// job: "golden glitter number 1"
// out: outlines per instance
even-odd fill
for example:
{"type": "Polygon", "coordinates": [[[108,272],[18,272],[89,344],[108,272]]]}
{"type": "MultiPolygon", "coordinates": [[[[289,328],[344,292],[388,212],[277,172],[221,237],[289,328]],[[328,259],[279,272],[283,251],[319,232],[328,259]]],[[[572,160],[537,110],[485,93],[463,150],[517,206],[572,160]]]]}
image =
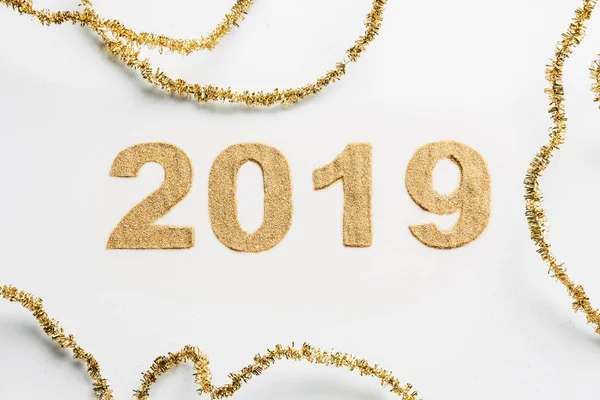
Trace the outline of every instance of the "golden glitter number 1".
{"type": "Polygon", "coordinates": [[[193,172],[190,160],[182,150],[172,145],[164,143],[146,143],[127,148],[118,154],[112,165],[110,175],[114,177],[136,177],[144,164],[155,161],[165,169],[164,181],[160,188],[151,194],[140,203],[130,210],[114,229],[108,240],[107,249],[182,249],[194,247],[194,228],[159,225],[154,225],[155,221],[164,215],[185,197],[191,188],[193,172]]]}
{"type": "Polygon", "coordinates": [[[344,199],[343,214],[343,237],[344,245],[350,247],[370,247],[372,243],[372,216],[371,212],[372,194],[372,146],[368,144],[348,144],[342,153],[331,163],[318,169],[313,172],[313,185],[315,190],[324,189],[341,179],[343,185],[344,199]]]}

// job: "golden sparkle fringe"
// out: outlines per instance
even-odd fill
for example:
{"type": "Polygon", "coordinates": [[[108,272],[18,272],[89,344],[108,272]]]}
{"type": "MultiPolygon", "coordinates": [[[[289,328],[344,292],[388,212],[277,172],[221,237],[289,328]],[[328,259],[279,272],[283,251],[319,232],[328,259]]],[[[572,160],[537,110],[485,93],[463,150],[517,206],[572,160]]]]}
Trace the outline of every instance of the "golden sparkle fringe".
{"type": "MultiPolygon", "coordinates": [[[[575,312],[583,311],[586,315],[588,323],[594,326],[596,333],[600,334],[600,314],[598,310],[593,308],[583,287],[574,283],[569,277],[563,264],[557,262],[550,250],[550,245],[546,239],[546,214],[542,204],[543,197],[539,184],[539,178],[550,163],[553,154],[565,140],[567,118],[565,111],[565,101],[563,77],[564,64],[575,48],[582,40],[585,34],[585,23],[591,16],[598,0],[584,0],[582,6],[575,11],[575,15],[568,29],[557,46],[554,57],[546,70],[546,77],[550,85],[545,91],[549,95],[550,105],[549,111],[554,125],[550,129],[550,140],[548,145],[542,147],[530,164],[525,180],[526,196],[526,214],[532,239],[538,247],[537,251],[548,265],[552,276],[562,283],[566,288],[573,301],[572,305],[575,312]]],[[[596,92],[600,94],[600,89],[596,86],[596,92]]]]}
{"type": "MultiPolygon", "coordinates": [[[[280,360],[306,361],[310,363],[336,367],[358,372],[362,376],[371,376],[379,379],[382,386],[387,388],[403,400],[417,400],[418,393],[408,384],[402,385],[393,374],[377,365],[370,364],[367,360],[357,358],[351,354],[322,350],[305,343],[301,348],[278,345],[273,350],[269,350],[263,355],[255,355],[253,363],[236,372],[229,374],[231,382],[220,387],[213,385],[208,358],[197,347],[185,346],[181,351],[156,358],[152,365],[142,376],[140,389],[135,391],[134,397],[138,400],[148,400],[152,386],[163,374],[185,362],[192,362],[195,370],[195,382],[199,385],[198,394],[208,394],[213,399],[220,399],[233,396],[238,390],[252,378],[261,374],[280,360]]],[[[0,296],[9,301],[17,303],[32,313],[46,334],[63,349],[70,349],[73,353],[73,358],[86,363],[88,376],[92,379],[94,393],[98,400],[114,400],[113,393],[106,379],[102,376],[99,364],[92,354],[85,351],[75,340],[73,335],[66,334],[57,321],[50,318],[44,309],[41,299],[10,286],[0,286],[0,296]]]]}
{"type": "Polygon", "coordinates": [[[230,88],[222,88],[211,85],[192,84],[182,79],[174,79],[158,68],[154,68],[148,59],[140,59],[140,48],[145,47],[162,51],[170,51],[186,55],[199,50],[210,50],[216,47],[224,36],[243,19],[254,0],[237,0],[230,12],[226,14],[222,23],[206,36],[198,39],[176,39],[163,35],[144,32],[136,32],[128,28],[118,20],[101,18],[94,9],[90,0],[82,0],[83,11],[63,11],[53,12],[33,8],[33,0],[0,0],[0,2],[22,14],[33,16],[43,25],[59,25],[67,22],[89,28],[99,36],[110,53],[130,68],[138,72],[144,80],[170,93],[202,103],[213,101],[220,101],[245,104],[249,106],[271,106],[277,104],[290,105],[318,93],[330,84],[336,82],[345,75],[347,63],[358,61],[361,55],[378,34],[383,17],[384,6],[388,0],[374,0],[365,22],[365,33],[356,40],[353,46],[346,50],[347,59],[336,63],[335,67],[313,82],[297,88],[278,89],[268,92],[235,91],[230,88]]]}

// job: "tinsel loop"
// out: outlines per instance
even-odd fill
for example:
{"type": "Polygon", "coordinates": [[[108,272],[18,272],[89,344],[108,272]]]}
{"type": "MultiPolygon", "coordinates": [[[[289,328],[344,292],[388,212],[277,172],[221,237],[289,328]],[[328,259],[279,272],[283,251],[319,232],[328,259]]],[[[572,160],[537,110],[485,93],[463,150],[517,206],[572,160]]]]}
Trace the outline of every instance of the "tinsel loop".
{"type": "Polygon", "coordinates": [[[201,103],[216,101],[245,104],[249,106],[271,106],[277,104],[290,105],[320,92],[328,85],[337,81],[345,75],[347,63],[358,61],[361,55],[378,34],[383,17],[384,6],[388,0],[374,0],[364,23],[366,30],[346,52],[347,59],[337,62],[334,68],[328,71],[314,82],[297,88],[277,89],[267,92],[236,91],[229,88],[191,83],[179,78],[173,78],[159,68],[155,68],[148,59],[140,59],[140,48],[144,47],[161,51],[169,51],[186,55],[199,50],[213,50],[225,35],[243,19],[254,0],[237,0],[230,12],[226,14],[222,22],[207,36],[196,39],[178,39],[159,34],[133,31],[118,20],[101,18],[96,12],[90,0],[82,0],[83,11],[63,11],[53,12],[34,8],[32,0],[0,0],[0,2],[22,14],[33,16],[43,25],[70,23],[89,28],[99,36],[110,53],[130,68],[138,72],[144,80],[172,94],[195,100],[201,103]]]}
{"type": "MultiPolygon", "coordinates": [[[[156,358],[149,369],[143,373],[140,389],[135,391],[134,397],[138,400],[148,400],[152,386],[163,374],[185,362],[192,362],[195,372],[195,382],[199,385],[198,394],[207,394],[213,399],[221,399],[231,397],[252,378],[261,374],[280,360],[305,361],[309,363],[335,367],[357,372],[362,376],[369,376],[378,378],[382,386],[387,388],[403,400],[417,400],[418,393],[408,384],[402,385],[398,379],[389,371],[350,354],[332,351],[325,351],[305,343],[301,348],[279,345],[262,355],[258,354],[254,358],[253,363],[228,376],[231,382],[219,387],[213,385],[208,358],[195,346],[185,346],[181,351],[156,358]]],[[[57,321],[49,317],[44,309],[42,300],[11,286],[0,286],[0,296],[8,301],[17,303],[31,312],[47,335],[62,348],[72,350],[73,358],[86,364],[88,374],[92,380],[94,393],[98,400],[114,400],[113,392],[100,370],[100,366],[92,354],[85,351],[76,341],[73,335],[66,334],[57,321]]]]}
{"type": "MultiPolygon", "coordinates": [[[[576,10],[568,29],[557,46],[554,57],[546,69],[546,76],[549,86],[546,91],[549,97],[550,106],[549,111],[554,125],[550,129],[550,140],[548,145],[543,146],[532,161],[524,182],[526,191],[526,215],[529,226],[531,237],[537,246],[537,251],[549,267],[551,275],[564,285],[573,300],[572,307],[577,312],[581,311],[585,313],[588,321],[595,329],[596,333],[600,334],[600,312],[592,306],[588,297],[583,287],[574,283],[569,277],[563,264],[558,262],[550,251],[551,247],[547,240],[546,213],[542,205],[543,197],[539,183],[539,179],[548,166],[555,151],[564,143],[567,126],[567,119],[565,109],[565,98],[563,76],[563,69],[566,61],[585,36],[585,22],[590,18],[598,0],[584,0],[582,6],[576,10]]],[[[592,66],[592,76],[597,78],[599,74],[592,66]]],[[[600,94],[600,86],[594,85],[594,91],[600,94]]]]}

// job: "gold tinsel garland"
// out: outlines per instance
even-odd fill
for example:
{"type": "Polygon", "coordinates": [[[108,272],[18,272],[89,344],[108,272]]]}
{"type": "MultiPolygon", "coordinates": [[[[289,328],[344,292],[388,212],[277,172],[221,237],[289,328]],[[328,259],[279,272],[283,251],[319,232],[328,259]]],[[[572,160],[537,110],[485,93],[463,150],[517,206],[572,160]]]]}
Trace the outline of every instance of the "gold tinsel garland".
{"type": "MultiPolygon", "coordinates": [[[[161,35],[134,32],[115,20],[102,19],[96,14],[88,0],[82,0],[83,12],[60,12],[52,13],[33,9],[32,0],[0,0],[4,4],[12,7],[21,13],[35,16],[44,25],[71,23],[89,27],[101,37],[109,51],[133,69],[139,71],[145,80],[171,92],[203,102],[220,100],[251,105],[291,104],[318,92],[327,85],[339,79],[345,72],[346,61],[339,64],[315,83],[297,89],[275,90],[270,93],[236,92],[211,86],[192,85],[180,79],[174,80],[158,69],[154,70],[148,61],[139,59],[139,47],[144,46],[188,54],[194,51],[214,48],[219,42],[243,16],[253,0],[238,0],[221,24],[206,37],[198,39],[174,39],[161,35]]],[[[565,142],[566,122],[563,70],[565,62],[585,35],[585,23],[591,16],[598,0],[584,0],[558,45],[554,57],[545,72],[550,87],[546,89],[550,102],[549,112],[553,121],[549,144],[541,148],[531,163],[525,181],[526,214],[531,235],[543,260],[547,263],[553,276],[563,284],[573,299],[573,310],[585,312],[588,321],[600,335],[600,312],[592,307],[584,288],[570,279],[562,263],[558,263],[550,251],[550,245],[546,239],[546,219],[539,179],[550,163],[553,154],[565,142]]],[[[148,399],[150,389],[160,376],[183,362],[190,361],[194,364],[196,383],[200,386],[199,393],[210,394],[211,398],[218,399],[232,396],[251,378],[260,374],[279,360],[288,359],[345,368],[351,371],[357,370],[361,375],[376,377],[394,393],[404,400],[415,400],[417,395],[409,383],[404,386],[388,371],[349,354],[324,351],[305,344],[300,349],[278,345],[264,355],[255,356],[254,363],[230,375],[231,383],[218,387],[212,384],[208,358],[195,347],[187,346],[178,352],[158,357],[143,377],[140,389],[134,393],[138,400],[148,399]]],[[[43,308],[42,300],[10,286],[0,286],[0,297],[20,304],[32,313],[46,334],[62,348],[71,349],[74,358],[85,363],[94,388],[94,392],[98,400],[113,400],[113,393],[106,379],[102,376],[98,362],[76,342],[74,336],[65,334],[56,320],[50,318],[43,308]]],[[[379,29],[385,0],[374,0],[372,12],[368,14],[365,33],[347,53],[350,61],[356,61],[379,29]]],[[[595,100],[600,102],[600,60],[592,63],[591,76],[594,80],[593,91],[597,94],[595,100]]]]}
{"type": "Polygon", "coordinates": [[[387,0],[373,0],[372,7],[366,17],[365,26],[365,33],[356,40],[353,46],[346,50],[347,59],[337,63],[334,69],[328,71],[314,82],[298,88],[276,89],[270,92],[235,91],[230,88],[222,88],[211,85],[192,84],[182,79],[174,79],[158,68],[154,68],[148,59],[140,59],[140,48],[145,47],[187,55],[198,50],[210,50],[216,47],[224,36],[243,19],[254,0],[237,0],[230,12],[225,15],[223,22],[208,35],[198,39],[177,39],[162,35],[144,32],[136,32],[128,28],[118,20],[101,18],[94,9],[90,0],[82,0],[83,11],[65,11],[53,12],[33,8],[33,0],[0,0],[0,2],[22,14],[34,16],[43,25],[63,24],[67,22],[89,28],[99,36],[110,53],[130,68],[139,72],[144,80],[169,92],[185,98],[193,98],[199,102],[220,101],[245,104],[251,106],[271,106],[277,104],[291,105],[323,90],[326,86],[339,80],[345,75],[347,64],[358,60],[367,47],[375,38],[381,26],[384,8],[387,0]]]}
{"type": "MultiPolygon", "coordinates": [[[[525,180],[526,196],[526,215],[529,225],[531,236],[538,248],[538,252],[549,267],[552,276],[562,283],[566,288],[573,301],[572,305],[575,312],[582,311],[586,314],[588,323],[594,326],[596,333],[600,334],[600,312],[593,308],[583,287],[574,283],[569,277],[563,264],[557,262],[550,250],[550,245],[546,239],[546,214],[542,204],[543,197],[539,184],[539,178],[550,163],[553,153],[565,142],[566,124],[565,101],[563,77],[564,64],[575,48],[582,40],[585,34],[585,22],[590,18],[598,0],[584,0],[582,6],[577,9],[567,32],[563,34],[555,52],[554,57],[546,70],[546,77],[551,86],[545,90],[549,94],[550,105],[549,112],[553,121],[553,125],[550,129],[550,140],[548,145],[543,146],[532,161],[525,180]]],[[[592,77],[598,78],[600,65],[592,66],[592,77]]],[[[593,89],[600,94],[600,87],[597,83],[593,89]]]]}
{"type": "MultiPolygon", "coordinates": [[[[358,372],[362,376],[371,376],[379,379],[382,386],[387,388],[403,400],[417,400],[418,393],[408,384],[402,385],[391,372],[376,365],[370,364],[367,360],[357,358],[351,354],[322,350],[305,343],[301,348],[278,345],[272,350],[268,350],[264,355],[255,355],[253,363],[236,372],[229,375],[231,382],[219,387],[213,385],[208,358],[197,347],[185,346],[181,351],[156,358],[152,365],[143,375],[140,389],[135,391],[134,397],[138,400],[147,400],[152,386],[161,375],[185,362],[192,362],[195,370],[195,382],[199,385],[198,394],[208,394],[213,399],[220,399],[233,396],[240,388],[252,378],[259,375],[280,360],[306,361],[310,363],[336,367],[358,372]]],[[[93,390],[98,400],[114,400],[113,393],[106,379],[102,376],[99,365],[93,355],[85,351],[76,341],[73,335],[66,334],[57,321],[50,318],[44,309],[41,299],[10,286],[0,286],[0,296],[8,301],[18,303],[31,312],[47,335],[62,348],[72,350],[74,359],[84,362],[93,384],[93,390]]]]}

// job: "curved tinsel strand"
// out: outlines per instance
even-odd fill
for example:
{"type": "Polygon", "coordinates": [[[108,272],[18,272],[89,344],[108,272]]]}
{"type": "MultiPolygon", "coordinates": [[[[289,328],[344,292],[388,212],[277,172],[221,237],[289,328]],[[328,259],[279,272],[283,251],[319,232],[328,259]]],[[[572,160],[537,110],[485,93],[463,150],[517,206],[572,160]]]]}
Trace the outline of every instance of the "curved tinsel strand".
{"type": "Polygon", "coordinates": [[[92,381],[95,395],[98,400],[113,400],[113,394],[106,380],[102,376],[99,365],[94,357],[77,344],[73,335],[67,335],[56,320],[50,318],[43,307],[43,303],[41,299],[10,286],[0,286],[0,296],[7,300],[17,303],[32,313],[48,337],[57,343],[59,347],[72,350],[74,359],[84,362],[87,367],[87,372],[92,381]]]}
{"type": "MultiPolygon", "coordinates": [[[[135,391],[134,397],[138,400],[149,400],[150,389],[160,376],[183,363],[192,361],[195,371],[195,382],[199,385],[198,394],[207,394],[213,399],[221,399],[233,396],[238,390],[252,378],[259,375],[281,360],[303,361],[355,371],[362,376],[371,376],[379,379],[382,386],[387,388],[403,400],[417,400],[417,393],[410,384],[402,385],[391,372],[350,354],[326,351],[304,344],[301,348],[297,348],[293,346],[278,345],[272,350],[268,350],[264,355],[255,355],[253,363],[236,372],[229,375],[231,382],[220,387],[213,385],[208,358],[197,347],[185,346],[181,351],[156,358],[149,369],[143,373],[140,389],[135,391]]],[[[56,320],[51,319],[44,309],[41,299],[10,286],[0,286],[0,297],[19,304],[31,312],[47,335],[62,348],[72,350],[74,359],[84,362],[87,366],[87,371],[92,381],[95,395],[98,400],[114,400],[113,393],[107,381],[101,374],[99,364],[93,356],[77,344],[73,335],[67,335],[56,320]]]]}
{"type": "Polygon", "coordinates": [[[66,11],[52,12],[33,8],[33,0],[0,0],[2,4],[11,7],[20,13],[33,16],[43,25],[48,25],[68,23],[76,24],[92,29],[101,39],[110,53],[130,68],[138,72],[144,80],[170,93],[201,102],[220,101],[245,104],[249,106],[271,106],[277,104],[290,105],[318,93],[330,84],[342,78],[346,72],[346,65],[350,62],[356,62],[378,34],[383,17],[384,6],[388,0],[373,0],[372,7],[366,18],[365,31],[346,52],[348,60],[341,61],[314,82],[298,88],[276,89],[270,92],[235,91],[231,89],[208,85],[193,84],[181,79],[175,79],[151,64],[148,59],[140,59],[140,47],[155,48],[162,52],[166,50],[186,55],[199,50],[210,50],[216,47],[222,38],[230,32],[233,26],[237,26],[252,5],[253,0],[237,0],[230,12],[225,15],[223,22],[208,35],[198,39],[176,39],[163,35],[144,32],[136,32],[128,28],[118,20],[101,18],[95,11],[90,0],[82,0],[83,11],[66,11]]]}
{"type": "Polygon", "coordinates": [[[593,61],[590,68],[590,77],[593,82],[592,87],[592,91],[595,95],[594,100],[596,102],[600,102],[600,59],[596,59],[598,60],[593,61]]]}
{"type": "MultiPolygon", "coordinates": [[[[543,146],[532,161],[525,180],[526,196],[526,214],[532,239],[538,247],[538,252],[549,267],[552,276],[562,283],[566,288],[573,301],[573,309],[577,312],[581,311],[586,314],[588,323],[594,326],[596,333],[600,334],[600,314],[598,310],[593,308],[583,287],[574,283],[569,277],[562,263],[558,263],[552,254],[546,236],[546,218],[545,211],[542,205],[543,196],[539,185],[539,178],[548,166],[554,153],[565,142],[566,124],[565,101],[563,77],[564,64],[575,48],[582,40],[585,34],[585,22],[590,19],[598,0],[584,0],[582,6],[576,10],[575,15],[566,33],[564,33],[556,49],[554,57],[546,70],[546,77],[550,86],[546,89],[550,102],[549,112],[553,121],[553,125],[550,129],[550,140],[548,145],[543,146]]],[[[596,92],[600,92],[597,85],[596,92]]]]}

